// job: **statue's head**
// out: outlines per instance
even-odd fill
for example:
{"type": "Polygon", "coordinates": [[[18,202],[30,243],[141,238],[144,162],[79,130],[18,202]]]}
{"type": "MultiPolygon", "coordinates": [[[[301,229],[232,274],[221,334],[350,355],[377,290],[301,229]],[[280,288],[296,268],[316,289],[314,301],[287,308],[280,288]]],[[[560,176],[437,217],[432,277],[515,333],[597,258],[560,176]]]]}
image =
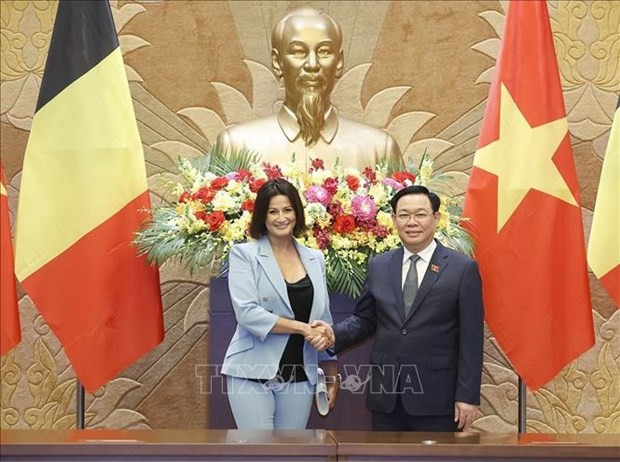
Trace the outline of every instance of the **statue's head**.
{"type": "Polygon", "coordinates": [[[324,123],[324,115],[330,104],[330,96],[336,81],[343,74],[344,58],[342,50],[342,37],[340,27],[329,15],[313,8],[306,7],[289,12],[275,26],[272,33],[272,64],[275,75],[283,80],[286,94],[284,103],[296,114],[301,130],[301,134],[307,145],[312,145],[317,141],[324,123]]]}

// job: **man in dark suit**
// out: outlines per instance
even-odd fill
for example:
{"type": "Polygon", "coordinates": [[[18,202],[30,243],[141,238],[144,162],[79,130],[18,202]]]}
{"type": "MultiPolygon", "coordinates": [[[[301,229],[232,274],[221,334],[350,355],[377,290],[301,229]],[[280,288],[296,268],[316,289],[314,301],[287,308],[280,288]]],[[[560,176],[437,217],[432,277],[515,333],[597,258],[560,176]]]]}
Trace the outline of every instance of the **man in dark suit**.
{"type": "Polygon", "coordinates": [[[388,431],[454,431],[468,427],[473,421],[479,405],[483,346],[483,310],[481,281],[477,263],[465,255],[445,247],[433,238],[440,218],[440,198],[423,186],[409,186],[397,192],[391,200],[393,221],[404,247],[377,256],[372,260],[363,292],[352,315],[334,326],[335,344],[333,350],[337,353],[360,342],[374,334],[376,338],[371,355],[371,378],[367,393],[367,405],[372,414],[373,429],[388,431]]]}

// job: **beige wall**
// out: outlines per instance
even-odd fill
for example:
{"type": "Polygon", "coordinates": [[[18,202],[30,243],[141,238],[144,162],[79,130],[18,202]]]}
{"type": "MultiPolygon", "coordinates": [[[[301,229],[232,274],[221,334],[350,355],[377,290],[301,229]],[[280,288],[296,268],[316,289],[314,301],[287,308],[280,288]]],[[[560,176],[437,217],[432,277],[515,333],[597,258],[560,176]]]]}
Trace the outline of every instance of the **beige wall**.
{"type": "MultiPolygon", "coordinates": [[[[135,2],[111,1],[124,54],[147,160],[149,180],[157,201],[156,173],[172,171],[176,157],[204,154],[222,127],[271,113],[282,92],[268,68],[268,40],[273,23],[293,4],[310,3],[331,13],[342,26],[345,39],[346,73],[335,90],[334,99],[341,111],[356,119],[388,129],[398,141],[402,151],[416,160],[426,148],[441,168],[454,172],[456,186],[463,192],[471,164],[504,21],[506,2],[493,0],[469,1],[366,2],[348,1],[285,2],[163,1],[135,2]]],[[[208,396],[201,393],[199,374],[206,363],[209,331],[208,275],[193,275],[169,265],[162,268],[162,289],[165,305],[166,338],[163,344],[87,400],[87,425],[120,428],[179,428],[207,426],[208,396]]],[[[583,202],[584,225],[587,237],[612,115],[620,88],[620,1],[550,1],[549,5],[583,202]]],[[[566,368],[554,381],[527,399],[530,432],[620,432],[620,314],[595,279],[591,278],[597,346],[566,368]]],[[[68,428],[75,425],[75,381],[62,349],[26,295],[19,293],[24,338],[19,346],[1,360],[0,428],[68,428]]],[[[40,83],[56,7],[55,2],[2,0],[0,149],[7,176],[11,209],[16,210],[23,157],[40,83]]],[[[483,402],[476,429],[488,431],[515,431],[517,411],[516,377],[491,336],[487,335],[483,376],[483,402]]]]}

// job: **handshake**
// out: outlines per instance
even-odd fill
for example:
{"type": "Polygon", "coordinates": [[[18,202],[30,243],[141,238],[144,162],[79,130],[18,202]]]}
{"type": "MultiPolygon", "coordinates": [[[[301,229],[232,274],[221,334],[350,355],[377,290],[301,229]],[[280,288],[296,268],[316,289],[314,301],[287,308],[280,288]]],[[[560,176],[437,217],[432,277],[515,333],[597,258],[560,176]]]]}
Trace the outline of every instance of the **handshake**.
{"type": "Polygon", "coordinates": [[[313,346],[317,351],[321,352],[335,345],[335,335],[331,326],[325,322],[320,320],[316,320],[309,324],[308,323],[304,336],[305,340],[313,346]]]}

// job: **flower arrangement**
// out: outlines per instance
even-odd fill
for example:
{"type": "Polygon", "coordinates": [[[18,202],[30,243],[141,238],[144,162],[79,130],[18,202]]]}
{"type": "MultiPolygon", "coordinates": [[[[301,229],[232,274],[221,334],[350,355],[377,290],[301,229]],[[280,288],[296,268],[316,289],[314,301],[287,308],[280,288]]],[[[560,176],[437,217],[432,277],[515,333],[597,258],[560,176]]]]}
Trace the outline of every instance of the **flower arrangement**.
{"type": "Polygon", "coordinates": [[[398,170],[386,165],[380,165],[360,171],[335,165],[327,168],[320,159],[314,159],[308,171],[301,170],[294,157],[289,165],[279,166],[258,162],[248,151],[227,158],[215,152],[200,160],[179,159],[179,168],[184,183],[166,181],[172,195],[169,205],[153,209],[153,220],[137,234],[136,241],[139,249],[152,262],[160,264],[172,258],[177,259],[191,271],[206,267],[212,268],[226,261],[231,245],[248,239],[247,232],[253,210],[256,193],[267,180],[279,177],[285,177],[299,190],[306,215],[308,231],[297,240],[308,247],[320,249],[325,256],[328,287],[331,293],[343,293],[355,297],[361,292],[369,259],[376,254],[398,247],[400,242],[392,221],[389,200],[396,191],[408,185],[419,184],[427,186],[442,196],[441,217],[436,236],[445,245],[467,254],[473,253],[470,237],[461,226],[461,210],[457,199],[440,193],[451,177],[433,172],[433,161],[426,154],[417,168],[398,170]]]}

